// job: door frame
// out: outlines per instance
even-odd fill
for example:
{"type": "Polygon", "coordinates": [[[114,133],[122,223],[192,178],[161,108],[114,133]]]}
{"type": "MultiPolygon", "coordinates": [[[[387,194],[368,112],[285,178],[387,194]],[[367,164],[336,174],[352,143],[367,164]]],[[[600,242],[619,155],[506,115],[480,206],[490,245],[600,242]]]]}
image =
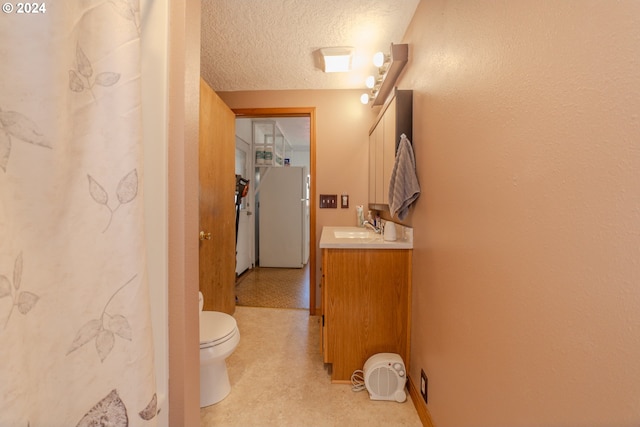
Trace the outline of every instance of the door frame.
{"type": "Polygon", "coordinates": [[[277,117],[310,117],[310,156],[309,173],[310,177],[309,226],[310,230],[309,241],[309,314],[316,315],[316,207],[315,203],[316,197],[316,138],[315,107],[288,107],[286,108],[236,108],[231,110],[236,114],[236,118],[254,118],[277,117]]]}

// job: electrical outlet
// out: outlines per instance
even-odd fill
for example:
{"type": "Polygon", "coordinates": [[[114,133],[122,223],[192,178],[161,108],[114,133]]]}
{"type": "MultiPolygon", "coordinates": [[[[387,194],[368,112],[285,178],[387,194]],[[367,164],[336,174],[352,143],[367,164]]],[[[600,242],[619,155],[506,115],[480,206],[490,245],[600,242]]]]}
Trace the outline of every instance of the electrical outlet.
{"type": "Polygon", "coordinates": [[[341,208],[348,208],[349,206],[349,196],[346,194],[342,194],[341,197],[341,208]]]}
{"type": "Polygon", "coordinates": [[[428,403],[428,379],[424,371],[424,370],[421,369],[421,376],[420,391],[425,403],[428,403]]]}

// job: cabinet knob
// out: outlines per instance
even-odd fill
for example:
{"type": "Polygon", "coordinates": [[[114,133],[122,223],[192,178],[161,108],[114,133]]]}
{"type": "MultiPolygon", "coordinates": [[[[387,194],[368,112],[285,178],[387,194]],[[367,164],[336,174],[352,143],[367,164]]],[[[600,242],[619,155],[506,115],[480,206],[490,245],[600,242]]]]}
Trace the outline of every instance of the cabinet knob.
{"type": "Polygon", "coordinates": [[[205,233],[204,231],[200,231],[199,235],[200,241],[209,240],[211,240],[212,236],[211,233],[205,233]]]}

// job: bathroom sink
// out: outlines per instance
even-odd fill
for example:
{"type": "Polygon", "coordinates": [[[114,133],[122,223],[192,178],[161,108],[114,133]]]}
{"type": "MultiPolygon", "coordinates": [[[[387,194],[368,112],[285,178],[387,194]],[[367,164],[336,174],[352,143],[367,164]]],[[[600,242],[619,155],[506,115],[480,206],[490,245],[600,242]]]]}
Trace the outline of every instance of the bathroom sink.
{"type": "Polygon", "coordinates": [[[322,232],[319,247],[322,249],[328,248],[341,249],[413,249],[413,241],[402,237],[394,241],[385,241],[382,235],[361,227],[347,226],[324,226],[322,232]]]}
{"type": "Polygon", "coordinates": [[[346,238],[352,239],[365,238],[371,238],[373,234],[368,231],[364,230],[353,231],[351,230],[334,230],[334,236],[339,239],[346,238]]]}

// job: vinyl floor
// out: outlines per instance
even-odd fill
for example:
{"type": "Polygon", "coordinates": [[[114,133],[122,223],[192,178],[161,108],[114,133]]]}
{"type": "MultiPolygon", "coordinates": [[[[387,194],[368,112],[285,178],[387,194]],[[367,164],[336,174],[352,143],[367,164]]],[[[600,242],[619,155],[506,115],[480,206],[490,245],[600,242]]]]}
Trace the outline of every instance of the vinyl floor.
{"type": "Polygon", "coordinates": [[[354,392],[348,384],[331,384],[328,369],[323,363],[319,343],[320,329],[319,316],[309,316],[308,310],[237,306],[235,316],[241,336],[237,350],[226,360],[232,391],[222,402],[201,409],[201,427],[224,426],[228,427],[309,426],[325,427],[352,426],[357,427],[422,426],[410,397],[403,403],[370,400],[366,391],[354,392]]]}

